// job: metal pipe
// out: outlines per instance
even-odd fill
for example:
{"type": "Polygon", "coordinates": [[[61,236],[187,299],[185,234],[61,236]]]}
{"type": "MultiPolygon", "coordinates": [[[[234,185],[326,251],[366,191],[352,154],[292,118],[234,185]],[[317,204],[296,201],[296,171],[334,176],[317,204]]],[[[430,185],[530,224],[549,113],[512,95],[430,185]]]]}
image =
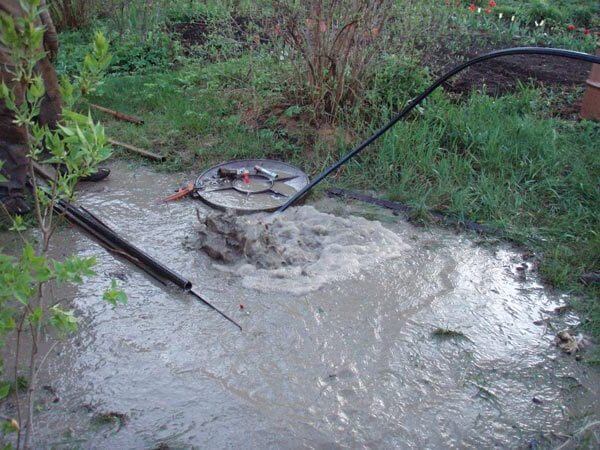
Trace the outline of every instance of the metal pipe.
{"type": "Polygon", "coordinates": [[[505,56],[518,55],[545,55],[580,60],[596,64],[600,64],[600,57],[584,53],[561,49],[532,47],[519,47],[493,51],[470,60],[457,66],[440,77],[420,95],[386,124],[378,130],[371,136],[349,152],[338,161],[323,171],[305,187],[299,191],[277,210],[276,213],[284,211],[304,196],[317,185],[333,172],[339,168],[379,138],[398,122],[405,117],[434,91],[449,79],[469,67],[489,60],[505,56]]]}

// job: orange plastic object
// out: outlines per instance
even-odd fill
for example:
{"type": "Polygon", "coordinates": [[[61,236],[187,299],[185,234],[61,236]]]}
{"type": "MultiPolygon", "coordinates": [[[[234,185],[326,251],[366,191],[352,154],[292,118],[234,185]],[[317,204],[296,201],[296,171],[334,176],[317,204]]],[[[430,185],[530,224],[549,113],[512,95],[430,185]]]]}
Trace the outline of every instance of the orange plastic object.
{"type": "Polygon", "coordinates": [[[181,188],[177,190],[177,192],[161,200],[164,202],[168,202],[178,200],[192,193],[194,189],[194,184],[193,182],[189,182],[186,186],[181,188]]]}
{"type": "MultiPolygon", "coordinates": [[[[592,120],[600,121],[600,64],[593,64],[590,77],[587,81],[587,90],[583,100],[581,111],[581,117],[592,120]]],[[[600,56],[600,48],[596,54],[600,56]]]]}

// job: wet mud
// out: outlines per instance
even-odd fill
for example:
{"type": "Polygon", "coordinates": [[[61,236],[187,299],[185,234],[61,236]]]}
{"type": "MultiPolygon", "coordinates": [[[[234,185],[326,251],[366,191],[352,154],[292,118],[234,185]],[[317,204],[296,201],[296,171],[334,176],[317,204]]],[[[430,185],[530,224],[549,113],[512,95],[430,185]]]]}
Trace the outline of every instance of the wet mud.
{"type": "Polygon", "coordinates": [[[568,298],[543,287],[520,254],[505,246],[481,246],[469,237],[437,229],[419,229],[381,213],[379,222],[358,217],[365,212],[332,200],[293,210],[286,217],[248,216],[241,222],[214,215],[198,201],[188,200],[166,205],[155,202],[192,175],[162,175],[117,163],[108,182],[83,186],[80,201],[129,240],[192,280],[210,301],[237,319],[245,329],[242,333],[214,312],[177,289],[163,286],[124,262],[117,260],[71,227],[59,232],[53,251],[98,256],[97,276],[68,294],[80,320],[80,331],[52,353],[45,376],[58,402],[46,402],[40,409],[36,445],[45,448],[166,448],[424,448],[548,447],[563,444],[575,430],[599,418],[599,369],[579,363],[554,345],[557,331],[577,325],[577,316],[554,313],[568,298]],[[101,293],[117,277],[129,296],[129,304],[114,308],[102,302],[101,293]],[[226,246],[212,241],[220,237],[231,240],[226,246]],[[199,248],[220,250],[210,256],[199,248]]]}

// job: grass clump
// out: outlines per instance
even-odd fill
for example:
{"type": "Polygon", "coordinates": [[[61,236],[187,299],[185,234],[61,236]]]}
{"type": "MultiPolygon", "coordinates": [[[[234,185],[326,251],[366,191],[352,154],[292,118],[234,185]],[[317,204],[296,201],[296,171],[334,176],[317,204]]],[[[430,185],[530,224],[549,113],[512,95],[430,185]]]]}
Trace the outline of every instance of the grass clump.
{"type": "Polygon", "coordinates": [[[169,157],[168,163],[159,167],[170,170],[197,169],[228,159],[255,157],[276,157],[294,160],[301,150],[287,139],[285,131],[275,127],[255,129],[244,122],[258,116],[265,103],[277,102],[283,86],[272,75],[277,72],[279,64],[268,56],[257,59],[251,56],[203,66],[191,65],[176,72],[110,78],[106,82],[100,95],[92,101],[123,112],[142,116],[147,124],[141,127],[102,116],[103,122],[107,124],[113,137],[135,145],[161,152],[169,157]]]}
{"type": "Polygon", "coordinates": [[[438,327],[432,332],[432,336],[443,339],[468,339],[466,335],[463,332],[454,330],[448,328],[438,327]]]}
{"type": "MultiPolygon", "coordinates": [[[[107,73],[113,75],[137,73],[137,74],[171,70],[179,63],[181,56],[181,48],[177,40],[172,39],[171,35],[159,29],[149,32],[143,36],[133,33],[118,34],[110,31],[105,24],[100,24],[99,28],[103,29],[111,42],[111,48],[112,62],[107,73]]],[[[78,64],[90,49],[89,42],[94,33],[93,28],[63,32],[60,37],[61,47],[56,64],[56,71],[62,75],[77,75],[78,64]]]]}

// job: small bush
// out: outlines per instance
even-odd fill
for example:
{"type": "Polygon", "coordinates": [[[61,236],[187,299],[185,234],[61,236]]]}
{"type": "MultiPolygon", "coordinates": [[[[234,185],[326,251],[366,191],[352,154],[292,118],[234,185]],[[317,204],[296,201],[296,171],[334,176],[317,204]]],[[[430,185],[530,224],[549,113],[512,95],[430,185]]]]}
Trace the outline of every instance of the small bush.
{"type": "Polygon", "coordinates": [[[554,25],[561,24],[566,19],[562,10],[543,1],[537,0],[530,4],[524,3],[518,12],[521,18],[525,23],[532,24],[536,22],[546,21],[550,25],[554,25]]]}
{"type": "Polygon", "coordinates": [[[404,107],[410,100],[422,92],[428,85],[430,81],[428,70],[419,65],[417,60],[393,54],[384,56],[382,61],[374,72],[371,82],[371,86],[367,93],[367,101],[378,111],[385,110],[393,112],[397,111],[404,107]]]}
{"type": "Polygon", "coordinates": [[[303,63],[297,65],[297,74],[303,89],[304,102],[312,107],[318,120],[329,122],[335,121],[339,111],[352,106],[356,103],[363,88],[363,81],[370,68],[373,59],[381,50],[383,44],[382,31],[392,8],[392,2],[388,0],[344,2],[339,0],[313,0],[296,5],[281,1],[276,3],[279,13],[278,23],[274,28],[275,36],[282,36],[287,48],[291,49],[293,62],[296,58],[303,63]]]}
{"type": "MultiPolygon", "coordinates": [[[[111,47],[114,49],[112,63],[107,72],[111,74],[146,73],[163,70],[170,68],[177,62],[181,53],[180,45],[165,32],[161,31],[148,32],[144,39],[135,33],[128,33],[121,36],[114,34],[110,35],[111,47]]],[[[82,43],[89,41],[89,37],[94,33],[89,30],[63,32],[59,35],[61,44],[59,53],[56,63],[56,69],[59,74],[74,75],[78,69],[77,63],[89,50],[89,45],[82,43]]]]}
{"type": "Polygon", "coordinates": [[[137,34],[128,34],[116,39],[114,46],[113,59],[113,63],[110,69],[109,73],[144,73],[152,71],[163,70],[171,67],[175,64],[180,53],[180,47],[167,33],[160,31],[149,32],[143,40],[137,34]]]}
{"type": "Polygon", "coordinates": [[[573,9],[571,15],[571,19],[574,24],[581,26],[588,26],[591,24],[593,17],[593,11],[589,8],[584,7],[580,6],[573,9]]]}

